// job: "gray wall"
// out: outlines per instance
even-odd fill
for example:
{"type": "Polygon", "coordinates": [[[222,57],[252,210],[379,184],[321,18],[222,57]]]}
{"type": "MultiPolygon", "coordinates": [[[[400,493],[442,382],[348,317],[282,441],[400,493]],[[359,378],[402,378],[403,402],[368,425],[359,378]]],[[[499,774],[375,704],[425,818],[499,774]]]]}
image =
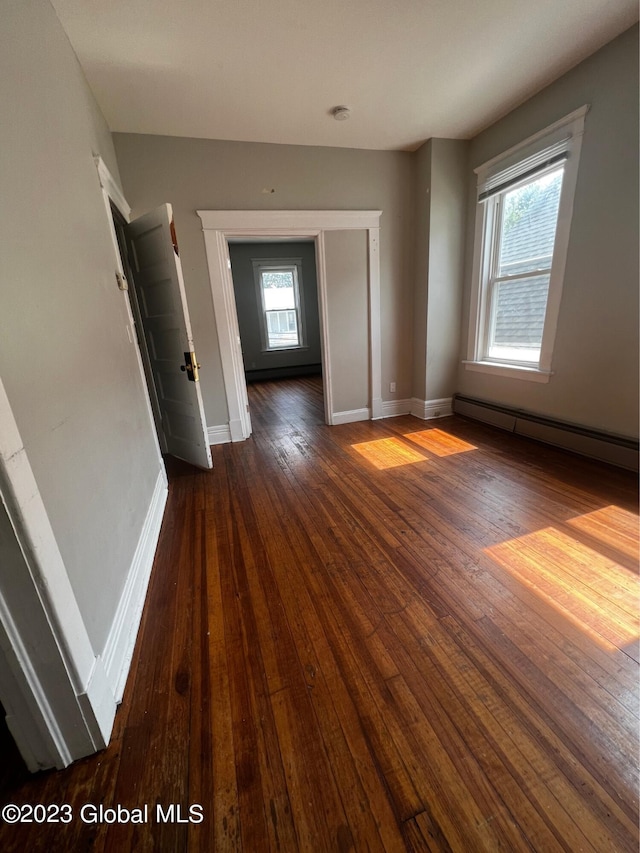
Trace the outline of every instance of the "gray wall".
{"type": "Polygon", "coordinates": [[[188,139],[142,135],[113,134],[125,195],[137,215],[165,201],[172,202],[199,362],[202,366],[201,381],[208,426],[228,423],[228,416],[201,225],[196,209],[382,209],[380,241],[382,322],[383,399],[389,399],[389,381],[397,381],[397,397],[409,397],[411,392],[413,283],[412,278],[412,154],[404,152],[385,152],[188,139]]]}
{"type": "MultiPolygon", "coordinates": [[[[320,366],[322,358],[321,351],[315,249],[314,242],[301,242],[288,241],[273,243],[236,243],[229,246],[239,328],[241,337],[245,371],[249,378],[260,378],[260,371],[269,371],[270,378],[278,368],[315,365],[320,366]],[[302,319],[305,336],[305,345],[303,349],[263,352],[261,332],[262,322],[262,312],[254,276],[253,259],[293,258],[301,260],[301,279],[299,283],[303,313],[302,319]]],[[[288,375],[285,370],[281,375],[288,375]]]]}
{"type": "Polygon", "coordinates": [[[125,297],[116,287],[114,254],[93,155],[99,152],[117,179],[118,172],[111,138],[54,11],[48,0],[7,0],[3,3],[0,36],[0,152],[2,252],[0,256],[1,303],[0,318],[0,373],[94,649],[101,653],[124,585],[159,470],[153,435],[134,349],[127,336],[125,297]]]}
{"type": "Polygon", "coordinates": [[[355,230],[351,231],[327,231],[325,236],[328,318],[330,341],[330,359],[334,412],[348,412],[368,407],[369,396],[369,340],[368,317],[368,251],[366,231],[355,230]]]}
{"type": "Polygon", "coordinates": [[[431,139],[415,153],[416,187],[414,212],[415,262],[413,396],[423,401],[449,397],[455,392],[460,343],[460,315],[462,303],[464,256],[464,230],[466,215],[468,142],[460,140],[431,139]]]}
{"type": "Polygon", "coordinates": [[[475,210],[475,177],[471,170],[584,104],[592,105],[586,120],[553,363],[554,374],[547,385],[469,372],[461,366],[458,372],[458,392],[631,437],[638,435],[638,31],[636,26],[625,33],[471,141],[468,176],[469,194],[461,358],[466,357],[475,210]]]}
{"type": "Polygon", "coordinates": [[[433,400],[451,396],[456,386],[459,346],[460,323],[463,289],[464,251],[464,230],[466,219],[466,167],[468,143],[460,140],[433,139],[432,144],[430,239],[427,320],[426,387],[426,400],[433,400]]]}
{"type": "Polygon", "coordinates": [[[415,186],[413,220],[414,248],[414,289],[412,389],[412,397],[426,401],[426,354],[430,235],[431,193],[432,140],[427,140],[414,154],[414,178],[415,186]]]}

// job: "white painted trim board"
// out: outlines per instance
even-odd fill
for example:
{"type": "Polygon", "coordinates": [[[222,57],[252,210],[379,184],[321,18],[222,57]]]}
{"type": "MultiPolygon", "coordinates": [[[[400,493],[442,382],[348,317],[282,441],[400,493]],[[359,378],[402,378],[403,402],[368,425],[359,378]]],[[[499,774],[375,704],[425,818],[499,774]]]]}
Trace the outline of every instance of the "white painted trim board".
{"type": "Polygon", "coordinates": [[[430,400],[421,400],[417,398],[412,398],[412,403],[411,414],[421,419],[426,420],[436,419],[451,416],[453,413],[453,397],[449,397],[430,400]]]}
{"type": "Polygon", "coordinates": [[[158,475],[150,503],[135,552],[128,572],[127,578],[104,650],[103,657],[106,677],[117,703],[121,702],[129,671],[139,628],[168,494],[167,478],[163,469],[158,475]]]}
{"type": "Polygon", "coordinates": [[[338,425],[362,421],[371,419],[371,410],[368,408],[359,408],[361,409],[349,410],[341,412],[333,413],[332,425],[338,425]]]}
{"type": "Polygon", "coordinates": [[[207,431],[208,440],[210,445],[215,445],[229,443],[232,441],[231,429],[229,424],[222,424],[224,425],[208,426],[207,431]]]}
{"type": "Polygon", "coordinates": [[[409,414],[423,420],[435,419],[449,416],[453,414],[452,405],[452,397],[426,401],[416,398],[387,401],[382,401],[382,418],[395,417],[409,414]]]}

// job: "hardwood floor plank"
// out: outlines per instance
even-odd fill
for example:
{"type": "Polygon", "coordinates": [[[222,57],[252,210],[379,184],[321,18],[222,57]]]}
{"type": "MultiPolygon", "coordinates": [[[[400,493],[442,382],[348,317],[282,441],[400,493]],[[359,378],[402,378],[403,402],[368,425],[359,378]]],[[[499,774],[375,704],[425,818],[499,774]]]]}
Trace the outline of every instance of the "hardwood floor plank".
{"type": "Polygon", "coordinates": [[[252,685],[245,628],[241,570],[242,556],[237,527],[238,520],[230,503],[230,509],[225,513],[221,526],[225,528],[220,534],[225,537],[225,563],[221,563],[222,617],[224,621],[224,639],[228,677],[231,719],[234,741],[234,762],[236,771],[238,810],[242,818],[239,824],[243,848],[248,851],[259,849],[269,850],[269,835],[265,805],[262,798],[262,781],[259,763],[256,758],[260,743],[260,735],[256,724],[258,717],[252,685]]]}
{"type": "Polygon", "coordinates": [[[405,823],[403,829],[408,851],[412,853],[449,853],[452,849],[448,842],[434,822],[430,814],[425,811],[405,823]]]}
{"type": "Polygon", "coordinates": [[[230,696],[229,676],[223,615],[222,583],[220,576],[220,561],[228,563],[228,544],[217,534],[216,521],[225,508],[223,499],[215,512],[207,511],[205,518],[206,535],[205,544],[209,625],[209,671],[211,711],[211,726],[213,745],[213,786],[210,792],[211,813],[207,816],[213,826],[214,850],[225,852],[242,850],[237,779],[236,772],[234,735],[230,696]]]}
{"type": "Polygon", "coordinates": [[[192,637],[193,649],[193,665],[191,669],[191,694],[189,727],[188,786],[186,806],[197,805],[203,808],[203,824],[188,823],[187,828],[188,834],[187,849],[215,850],[214,822],[204,816],[205,809],[210,809],[209,796],[214,787],[211,670],[209,650],[210,646],[210,635],[207,546],[207,513],[203,506],[195,512],[194,547],[194,576],[193,599],[194,604],[192,637]]]}

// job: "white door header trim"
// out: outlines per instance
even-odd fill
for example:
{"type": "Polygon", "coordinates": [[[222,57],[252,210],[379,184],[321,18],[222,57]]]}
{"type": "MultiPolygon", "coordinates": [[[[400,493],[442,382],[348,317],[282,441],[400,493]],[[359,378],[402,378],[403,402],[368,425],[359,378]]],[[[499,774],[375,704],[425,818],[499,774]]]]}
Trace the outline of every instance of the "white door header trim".
{"type": "Polygon", "coordinates": [[[382,211],[378,210],[220,210],[198,210],[197,212],[202,221],[203,230],[221,230],[228,236],[255,235],[257,230],[272,235],[284,230],[286,235],[315,236],[322,230],[370,229],[379,227],[382,211]]]}

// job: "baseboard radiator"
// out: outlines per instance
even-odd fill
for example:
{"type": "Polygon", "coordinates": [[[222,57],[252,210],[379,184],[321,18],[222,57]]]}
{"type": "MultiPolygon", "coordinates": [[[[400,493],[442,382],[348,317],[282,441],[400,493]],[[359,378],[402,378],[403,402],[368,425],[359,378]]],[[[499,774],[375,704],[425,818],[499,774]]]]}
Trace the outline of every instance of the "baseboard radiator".
{"type": "Polygon", "coordinates": [[[633,471],[639,471],[639,441],[538,415],[532,413],[460,395],[454,395],[453,411],[457,414],[477,420],[522,436],[536,440],[633,471]]]}
{"type": "Polygon", "coordinates": [[[322,364],[308,364],[306,365],[295,365],[272,368],[267,368],[249,369],[245,371],[245,378],[248,383],[254,382],[267,381],[304,376],[322,375],[322,364]]]}

